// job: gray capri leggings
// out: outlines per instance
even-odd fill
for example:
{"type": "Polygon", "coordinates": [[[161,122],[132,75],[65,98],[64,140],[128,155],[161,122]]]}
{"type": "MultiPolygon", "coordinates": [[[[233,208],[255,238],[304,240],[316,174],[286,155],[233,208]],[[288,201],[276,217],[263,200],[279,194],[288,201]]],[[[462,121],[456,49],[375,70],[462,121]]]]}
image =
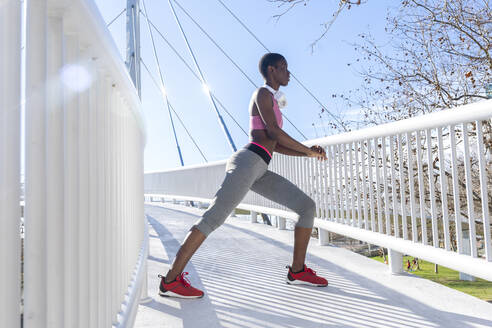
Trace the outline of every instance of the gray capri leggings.
{"type": "Polygon", "coordinates": [[[228,161],[226,165],[226,176],[210,205],[202,217],[192,228],[195,227],[207,236],[213,231],[223,224],[226,219],[242,200],[248,191],[251,190],[277,203],[285,206],[299,215],[296,227],[311,228],[313,227],[316,205],[314,201],[294,184],[283,177],[271,171],[267,170],[268,165],[262,157],[249,149],[243,148],[234,153],[228,161]]]}

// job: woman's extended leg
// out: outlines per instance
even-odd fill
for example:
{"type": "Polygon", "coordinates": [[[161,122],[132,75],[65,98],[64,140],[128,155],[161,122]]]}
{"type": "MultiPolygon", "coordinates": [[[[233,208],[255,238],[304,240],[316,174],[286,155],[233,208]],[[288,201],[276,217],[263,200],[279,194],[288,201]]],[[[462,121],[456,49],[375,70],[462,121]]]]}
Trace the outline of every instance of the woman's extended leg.
{"type": "Polygon", "coordinates": [[[167,282],[173,281],[183,270],[190,259],[209,234],[223,224],[228,216],[244,197],[256,179],[262,176],[267,169],[267,164],[254,153],[248,150],[241,150],[233,156],[226,166],[226,175],[221,185],[209,207],[198,222],[191,228],[182,245],[178,251],[165,280],[167,282]]]}
{"type": "Polygon", "coordinates": [[[207,238],[201,231],[194,227],[190,231],[187,235],[182,245],[178,251],[169,271],[168,272],[165,279],[166,283],[173,281],[184,269],[186,265],[189,261],[193,255],[203,242],[207,238]]]}

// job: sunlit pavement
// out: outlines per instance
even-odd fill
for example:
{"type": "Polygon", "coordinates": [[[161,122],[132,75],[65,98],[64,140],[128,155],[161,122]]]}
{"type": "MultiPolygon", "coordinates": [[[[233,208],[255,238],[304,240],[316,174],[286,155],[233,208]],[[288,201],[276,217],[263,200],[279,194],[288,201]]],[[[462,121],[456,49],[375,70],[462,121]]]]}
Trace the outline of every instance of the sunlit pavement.
{"type": "Polygon", "coordinates": [[[186,268],[193,286],[204,290],[205,296],[201,299],[187,300],[160,297],[157,293],[159,281],[157,274],[165,274],[187,232],[203,211],[177,204],[146,205],[146,213],[150,228],[150,252],[148,262],[148,289],[152,302],[140,305],[134,327],[273,327],[416,327],[492,327],[492,304],[424,279],[408,274],[390,275],[386,265],[341,248],[330,246],[319,246],[316,239],[311,239],[306,264],[330,281],[328,287],[291,286],[285,283],[286,265],[290,264],[293,245],[293,231],[281,230],[262,224],[252,224],[245,218],[229,217],[226,223],[208,237],[186,268]]]}

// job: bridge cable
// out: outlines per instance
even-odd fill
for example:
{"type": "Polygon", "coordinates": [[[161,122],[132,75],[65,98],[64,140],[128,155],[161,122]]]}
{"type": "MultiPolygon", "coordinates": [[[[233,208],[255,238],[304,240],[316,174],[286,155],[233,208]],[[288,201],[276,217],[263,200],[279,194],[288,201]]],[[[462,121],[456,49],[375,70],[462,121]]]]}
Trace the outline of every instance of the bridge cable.
{"type": "Polygon", "coordinates": [[[179,19],[172,4],[171,0],[168,0],[168,3],[171,9],[182,35],[184,39],[188,49],[193,59],[195,65],[199,73],[202,84],[206,91],[209,98],[212,103],[218,118],[221,126],[225,133],[229,143],[234,153],[237,149],[231,136],[224,121],[217,108],[217,106],[211,94],[210,89],[207,85],[206,81],[202,72],[195,56],[186,36],[179,19]]]}
{"type": "Polygon", "coordinates": [[[112,23],[118,19],[124,12],[126,12],[127,9],[125,7],[115,18],[108,23],[106,27],[109,28],[112,23]]]}
{"type": "MultiPolygon", "coordinates": [[[[327,109],[327,106],[324,106],[321,102],[293,73],[290,74],[302,88],[321,106],[345,131],[349,131],[347,129],[341,121],[333,114],[327,109]]],[[[222,0],[216,0],[243,26],[243,27],[266,51],[271,52],[265,44],[261,42],[257,36],[229,9],[223,2],[222,0]]]]}
{"type": "MultiPolygon", "coordinates": [[[[198,150],[205,161],[205,162],[209,162],[208,161],[201,149],[196,142],[189,131],[188,130],[178,114],[175,110],[171,103],[169,101],[169,106],[176,116],[195,146],[198,150]]],[[[141,62],[146,70],[157,89],[161,90],[160,89],[159,83],[157,82],[142,58],[141,57],[141,62]]]]}
{"type": "MultiPolygon", "coordinates": [[[[166,102],[171,123],[176,144],[181,164],[181,166],[184,166],[184,163],[182,155],[177,136],[172,116],[170,109],[170,106],[167,94],[164,87],[164,83],[161,69],[156,49],[153,35],[151,27],[148,18],[146,20],[152,43],[154,57],[158,71],[160,80],[160,92],[166,102]]],[[[145,4],[145,0],[142,0],[143,8],[145,13],[145,17],[148,17],[146,8],[145,4]]]]}
{"type": "MultiPolygon", "coordinates": [[[[176,49],[167,39],[163,34],[155,25],[152,21],[153,20],[148,19],[149,22],[152,27],[178,57],[184,64],[197,80],[201,82],[200,78],[196,72],[193,69],[186,61],[176,49]]],[[[242,131],[247,137],[249,135],[248,134],[244,129],[237,121],[234,117],[227,109],[217,97],[210,91],[212,95],[212,96],[222,108],[242,131]]],[[[140,13],[147,19],[147,16],[141,11],[140,13]]]]}
{"type": "MultiPolygon", "coordinates": [[[[230,56],[226,52],[215,40],[215,39],[208,34],[204,29],[181,5],[177,0],[173,0],[178,6],[195,25],[202,31],[205,35],[226,57],[242,74],[256,89],[258,86],[230,56]]],[[[306,141],[307,138],[290,120],[283,112],[282,114],[287,120],[297,131],[306,141]]]]}

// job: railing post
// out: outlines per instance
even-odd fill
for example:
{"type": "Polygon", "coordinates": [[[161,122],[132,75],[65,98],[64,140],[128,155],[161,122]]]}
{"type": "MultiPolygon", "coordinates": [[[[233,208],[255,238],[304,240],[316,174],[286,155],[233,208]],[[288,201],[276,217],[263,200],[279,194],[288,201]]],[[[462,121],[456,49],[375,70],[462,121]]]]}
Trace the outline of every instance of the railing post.
{"type": "Polygon", "coordinates": [[[90,223],[89,214],[90,207],[89,198],[90,200],[89,187],[89,157],[90,126],[89,121],[89,91],[85,90],[80,96],[79,100],[78,121],[79,145],[78,149],[79,153],[79,214],[80,220],[78,220],[79,240],[79,252],[78,256],[79,264],[79,276],[77,282],[79,286],[79,303],[80,307],[78,311],[79,327],[89,327],[89,322],[90,314],[89,310],[90,306],[89,292],[90,272],[90,223]]]}
{"type": "Polygon", "coordinates": [[[282,217],[278,216],[277,217],[277,226],[278,230],[285,230],[286,228],[286,219],[282,217]]]}
{"type": "MultiPolygon", "coordinates": [[[[78,92],[65,85],[73,81],[62,80],[65,84],[64,91],[64,119],[63,136],[64,144],[63,148],[64,164],[64,193],[65,197],[64,218],[64,273],[65,278],[64,283],[65,310],[64,319],[64,327],[73,327],[77,325],[80,307],[79,300],[80,290],[78,289],[79,271],[79,229],[78,225],[81,220],[79,218],[79,182],[78,178],[80,161],[78,157],[79,147],[78,133],[79,107],[79,101],[78,92]]],[[[74,65],[78,62],[79,46],[77,37],[73,35],[65,35],[63,41],[65,46],[63,59],[65,64],[65,68],[74,65]]]]}
{"type": "Polygon", "coordinates": [[[27,1],[26,24],[26,121],[26,133],[25,142],[26,146],[25,171],[25,222],[24,283],[24,328],[38,327],[42,328],[46,327],[46,270],[46,242],[45,238],[46,224],[46,146],[44,142],[46,135],[46,66],[47,54],[46,43],[47,9],[46,0],[27,1]]]}
{"type": "MultiPolygon", "coordinates": [[[[152,301],[152,299],[148,294],[148,266],[147,261],[149,253],[149,248],[147,245],[147,250],[144,255],[143,268],[143,276],[144,276],[141,289],[140,302],[140,304],[144,304],[148,303],[152,301]]],[[[149,224],[146,219],[144,219],[144,223],[145,225],[149,224]]],[[[148,226],[146,226],[146,232],[148,235],[148,226]]],[[[149,241],[146,242],[149,243],[149,241]]]]}
{"type": "Polygon", "coordinates": [[[63,29],[62,18],[58,16],[48,16],[47,46],[49,53],[47,62],[48,84],[47,88],[46,137],[46,207],[47,219],[46,236],[47,258],[47,302],[47,323],[49,327],[64,327],[64,313],[59,309],[64,308],[64,253],[65,249],[64,238],[64,213],[65,195],[64,191],[63,130],[63,105],[63,88],[58,74],[63,66],[63,29]]]}
{"type": "MultiPolygon", "coordinates": [[[[463,254],[471,255],[469,254],[471,254],[469,230],[463,230],[462,233],[462,246],[463,254]]],[[[472,276],[462,272],[459,272],[459,278],[460,280],[469,281],[474,281],[477,279],[476,278],[472,276]]]]}
{"type": "Polygon", "coordinates": [[[20,92],[21,74],[21,13],[20,0],[6,0],[0,6],[0,66],[0,268],[0,327],[20,327],[20,228],[20,132],[20,102],[21,96],[20,92]]]}
{"type": "Polygon", "coordinates": [[[259,222],[257,220],[257,215],[258,213],[254,211],[251,211],[251,223],[255,223],[259,222]]]}
{"type": "Polygon", "coordinates": [[[391,274],[398,274],[403,273],[403,254],[391,249],[388,249],[389,269],[391,274]]]}
{"type": "Polygon", "coordinates": [[[330,241],[329,231],[321,228],[318,228],[318,242],[320,246],[324,246],[329,245],[330,241]]]}

